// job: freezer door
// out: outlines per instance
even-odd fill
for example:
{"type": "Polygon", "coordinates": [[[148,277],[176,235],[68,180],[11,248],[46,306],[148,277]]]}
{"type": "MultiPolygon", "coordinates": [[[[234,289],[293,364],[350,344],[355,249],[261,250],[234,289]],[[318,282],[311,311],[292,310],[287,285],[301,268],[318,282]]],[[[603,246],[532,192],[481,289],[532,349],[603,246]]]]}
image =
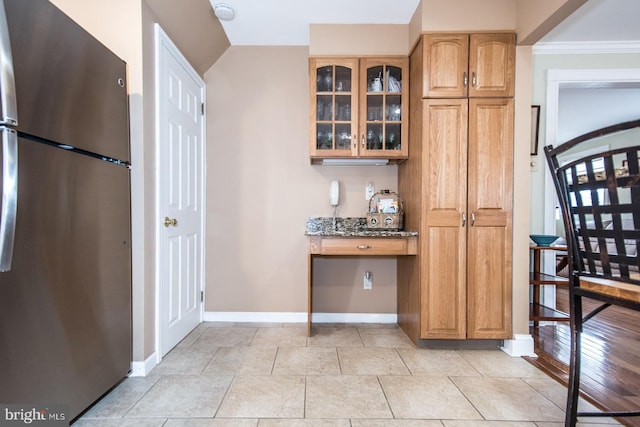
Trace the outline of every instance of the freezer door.
{"type": "Polygon", "coordinates": [[[130,369],[131,353],[131,267],[129,170],[103,161],[19,138],[18,142],[19,172],[18,210],[12,271],[0,275],[0,403],[69,404],[68,418],[73,418],[126,376],[130,369]]]}
{"type": "Polygon", "coordinates": [[[18,124],[17,130],[89,151],[125,161],[130,161],[126,77],[126,64],[47,0],[0,0],[4,2],[13,59],[18,124]]]}
{"type": "Polygon", "coordinates": [[[15,84],[13,72],[13,67],[11,50],[6,15],[3,0],[0,0],[0,124],[13,125],[17,125],[17,111],[15,91],[15,84]]]}

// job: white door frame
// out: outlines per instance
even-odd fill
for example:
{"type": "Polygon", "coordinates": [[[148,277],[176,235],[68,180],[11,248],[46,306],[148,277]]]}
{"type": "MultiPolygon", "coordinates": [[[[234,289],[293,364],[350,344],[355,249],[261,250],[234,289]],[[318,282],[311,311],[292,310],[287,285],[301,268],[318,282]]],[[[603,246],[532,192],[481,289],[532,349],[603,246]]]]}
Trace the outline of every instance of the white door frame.
{"type": "MultiPolygon", "coordinates": [[[[558,119],[560,90],[562,86],[570,84],[579,87],[584,84],[585,89],[595,84],[624,83],[634,82],[640,84],[640,69],[550,69],[547,73],[546,116],[545,145],[551,145],[556,146],[565,141],[558,141],[558,119]]],[[[555,208],[556,204],[556,191],[551,177],[551,173],[545,159],[544,164],[545,173],[544,178],[544,219],[543,228],[545,234],[556,234],[555,208]]],[[[544,292],[543,299],[545,305],[555,307],[555,293],[552,289],[548,289],[544,292]]],[[[543,271],[551,271],[555,268],[554,259],[547,257],[543,262],[543,271]]]]}
{"type": "MultiPolygon", "coordinates": [[[[160,174],[161,122],[160,124],[161,111],[160,88],[160,55],[161,43],[168,47],[174,56],[194,79],[200,83],[203,91],[203,111],[206,111],[206,84],[189,63],[162,28],[156,22],[155,27],[155,127],[155,212],[155,237],[156,241],[155,268],[155,341],[156,364],[162,360],[162,324],[161,320],[162,300],[162,292],[160,284],[161,264],[160,240],[164,226],[162,222],[163,214],[160,204],[161,183],[160,174]]],[[[201,155],[201,177],[200,188],[202,189],[199,202],[202,207],[201,226],[202,233],[200,282],[199,287],[201,292],[204,293],[205,263],[205,219],[206,169],[206,115],[202,122],[201,155]]],[[[200,322],[203,322],[204,302],[200,306],[200,322]]]]}
{"type": "MultiPolygon", "coordinates": [[[[640,84],[640,69],[595,69],[577,70],[567,69],[563,70],[555,69],[549,69],[547,76],[546,121],[545,144],[557,146],[559,100],[560,88],[566,84],[582,84],[586,86],[598,83],[602,84],[609,83],[625,83],[634,82],[640,84]]],[[[555,234],[555,188],[548,167],[545,160],[545,194],[544,233],[549,234],[555,234]]]]}

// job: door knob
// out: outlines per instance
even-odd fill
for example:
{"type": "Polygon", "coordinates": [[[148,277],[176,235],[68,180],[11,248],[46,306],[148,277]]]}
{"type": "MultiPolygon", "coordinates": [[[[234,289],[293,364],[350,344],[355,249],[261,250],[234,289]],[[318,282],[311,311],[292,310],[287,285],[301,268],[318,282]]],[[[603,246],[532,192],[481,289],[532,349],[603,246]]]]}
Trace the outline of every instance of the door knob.
{"type": "Polygon", "coordinates": [[[170,226],[177,226],[177,220],[174,218],[170,219],[169,217],[165,217],[164,222],[164,226],[168,228],[170,226]]]}

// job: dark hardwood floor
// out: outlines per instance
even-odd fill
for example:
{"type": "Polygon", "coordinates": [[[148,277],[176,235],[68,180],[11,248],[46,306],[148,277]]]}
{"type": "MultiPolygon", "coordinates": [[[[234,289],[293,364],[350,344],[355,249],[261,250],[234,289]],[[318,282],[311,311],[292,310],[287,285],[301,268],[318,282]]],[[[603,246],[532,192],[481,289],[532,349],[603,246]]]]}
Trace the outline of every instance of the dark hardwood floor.
{"type": "MultiPolygon", "coordinates": [[[[582,396],[598,407],[611,410],[640,410],[640,312],[617,307],[609,307],[585,324],[582,340],[583,351],[581,383],[582,396]]],[[[530,362],[563,384],[567,385],[570,342],[569,322],[557,322],[557,324],[531,327],[531,333],[534,339],[537,358],[525,358],[530,362]]],[[[557,308],[568,313],[568,291],[564,289],[557,289],[557,308]]],[[[624,425],[640,427],[640,417],[619,418],[624,425]]],[[[584,301],[584,311],[598,304],[594,301],[584,301]]],[[[597,418],[591,418],[595,423],[597,418]]]]}

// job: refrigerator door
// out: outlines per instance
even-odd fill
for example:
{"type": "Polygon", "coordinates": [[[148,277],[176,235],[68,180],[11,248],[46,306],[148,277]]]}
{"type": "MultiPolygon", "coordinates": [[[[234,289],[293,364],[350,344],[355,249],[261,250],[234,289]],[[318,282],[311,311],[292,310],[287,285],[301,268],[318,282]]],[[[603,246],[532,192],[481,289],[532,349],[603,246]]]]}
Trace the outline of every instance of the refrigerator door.
{"type": "Polygon", "coordinates": [[[0,189],[1,193],[0,212],[0,272],[5,272],[10,270],[12,261],[17,210],[18,156],[18,149],[17,145],[18,139],[16,131],[0,125],[0,133],[2,160],[0,163],[1,170],[0,175],[0,189]]]}
{"type": "Polygon", "coordinates": [[[106,162],[20,138],[18,142],[18,156],[22,166],[19,170],[18,215],[12,271],[0,274],[0,402],[22,404],[68,404],[68,419],[73,418],[126,376],[130,368],[131,354],[131,268],[129,170],[106,162]]]}
{"type": "Polygon", "coordinates": [[[129,160],[128,128],[111,124],[116,123],[128,123],[126,76],[126,64],[47,0],[0,0],[4,2],[13,59],[18,123],[17,130],[64,144],[125,161],[129,160]]]}

